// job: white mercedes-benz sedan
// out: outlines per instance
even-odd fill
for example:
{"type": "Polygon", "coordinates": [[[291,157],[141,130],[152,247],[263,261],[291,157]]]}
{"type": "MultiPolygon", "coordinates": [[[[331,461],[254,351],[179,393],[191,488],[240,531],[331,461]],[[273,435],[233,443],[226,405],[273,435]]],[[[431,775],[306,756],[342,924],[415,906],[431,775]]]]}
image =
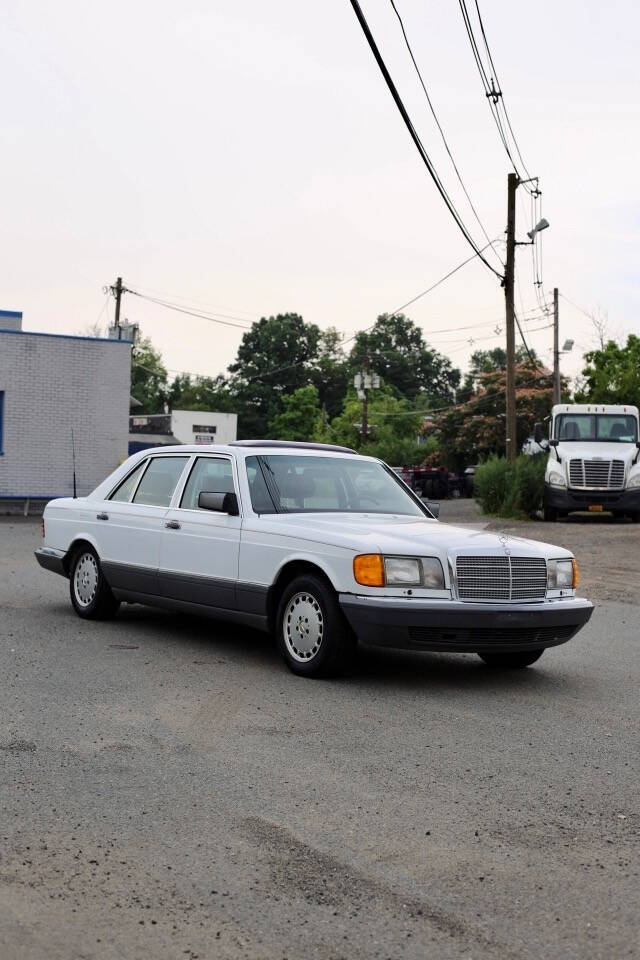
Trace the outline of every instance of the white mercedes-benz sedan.
{"type": "Polygon", "coordinates": [[[490,666],[525,667],[538,660],[545,648],[566,642],[589,620],[594,606],[576,595],[577,561],[565,548],[442,524],[384,462],[335,446],[273,441],[242,441],[228,445],[162,447],[134,454],[87,497],[52,500],[44,510],[44,545],[35,552],[41,566],[69,578],[71,602],[78,616],[89,619],[113,618],[122,602],[145,604],[211,615],[275,633],[283,659],[293,672],[313,677],[337,674],[352,658],[358,642],[411,650],[475,652],[490,666]]]}

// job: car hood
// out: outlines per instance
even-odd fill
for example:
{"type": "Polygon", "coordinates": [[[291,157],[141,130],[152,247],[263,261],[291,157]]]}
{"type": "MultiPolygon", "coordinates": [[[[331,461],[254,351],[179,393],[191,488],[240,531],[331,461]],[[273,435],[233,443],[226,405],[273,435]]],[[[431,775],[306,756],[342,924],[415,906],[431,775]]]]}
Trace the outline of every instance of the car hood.
{"type": "Polygon", "coordinates": [[[515,537],[497,532],[472,530],[428,519],[391,515],[328,513],[324,514],[307,514],[279,514],[261,518],[261,526],[253,528],[304,540],[344,547],[355,552],[418,555],[428,555],[432,552],[445,556],[461,552],[470,554],[503,553],[507,548],[513,555],[543,557],[571,556],[567,550],[544,543],[515,537]]]}

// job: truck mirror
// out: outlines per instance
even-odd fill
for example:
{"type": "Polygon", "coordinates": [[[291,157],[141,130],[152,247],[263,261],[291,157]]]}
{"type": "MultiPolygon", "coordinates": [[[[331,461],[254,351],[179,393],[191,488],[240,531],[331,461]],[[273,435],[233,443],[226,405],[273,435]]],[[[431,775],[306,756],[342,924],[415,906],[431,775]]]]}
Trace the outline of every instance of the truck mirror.
{"type": "Polygon", "coordinates": [[[549,445],[553,447],[557,447],[559,443],[558,439],[553,438],[549,440],[549,445]]]}
{"type": "Polygon", "coordinates": [[[536,443],[540,444],[544,438],[544,430],[542,422],[536,422],[534,425],[534,439],[536,443]]]}

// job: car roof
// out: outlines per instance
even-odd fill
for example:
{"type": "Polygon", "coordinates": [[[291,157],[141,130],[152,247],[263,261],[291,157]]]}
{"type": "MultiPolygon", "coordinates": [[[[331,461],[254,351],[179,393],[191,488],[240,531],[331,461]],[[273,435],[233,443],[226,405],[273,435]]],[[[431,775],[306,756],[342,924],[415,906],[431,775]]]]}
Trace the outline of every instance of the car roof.
{"type": "Polygon", "coordinates": [[[289,455],[316,456],[320,455],[341,458],[354,458],[370,460],[378,459],[365,456],[349,448],[322,444],[276,441],[238,441],[228,444],[187,444],[153,447],[139,452],[140,457],[162,454],[191,454],[195,453],[206,454],[215,453],[219,454],[232,455],[239,459],[260,454],[270,455],[289,455]]]}

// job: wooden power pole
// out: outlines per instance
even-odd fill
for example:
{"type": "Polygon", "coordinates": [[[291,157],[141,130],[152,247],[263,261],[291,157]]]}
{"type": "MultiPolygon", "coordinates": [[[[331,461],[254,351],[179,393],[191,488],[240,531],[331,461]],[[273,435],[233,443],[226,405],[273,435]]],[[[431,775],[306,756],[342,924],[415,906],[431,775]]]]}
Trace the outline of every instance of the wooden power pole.
{"type": "Polygon", "coordinates": [[[123,290],[122,278],[118,277],[115,284],[111,289],[115,298],[115,321],[114,325],[118,333],[118,339],[121,339],[120,316],[121,299],[124,291],[123,290]]]}
{"type": "Polygon", "coordinates": [[[554,288],[553,294],[554,300],[554,354],[553,399],[554,404],[561,404],[561,390],[560,367],[559,363],[560,359],[559,340],[559,292],[558,288],[554,288]]]}
{"type": "Polygon", "coordinates": [[[506,266],[504,279],[506,318],[506,349],[507,359],[506,382],[506,459],[512,461],[516,458],[517,441],[515,366],[515,321],[514,298],[515,254],[516,191],[519,179],[515,173],[508,173],[508,188],[506,266]]]}

